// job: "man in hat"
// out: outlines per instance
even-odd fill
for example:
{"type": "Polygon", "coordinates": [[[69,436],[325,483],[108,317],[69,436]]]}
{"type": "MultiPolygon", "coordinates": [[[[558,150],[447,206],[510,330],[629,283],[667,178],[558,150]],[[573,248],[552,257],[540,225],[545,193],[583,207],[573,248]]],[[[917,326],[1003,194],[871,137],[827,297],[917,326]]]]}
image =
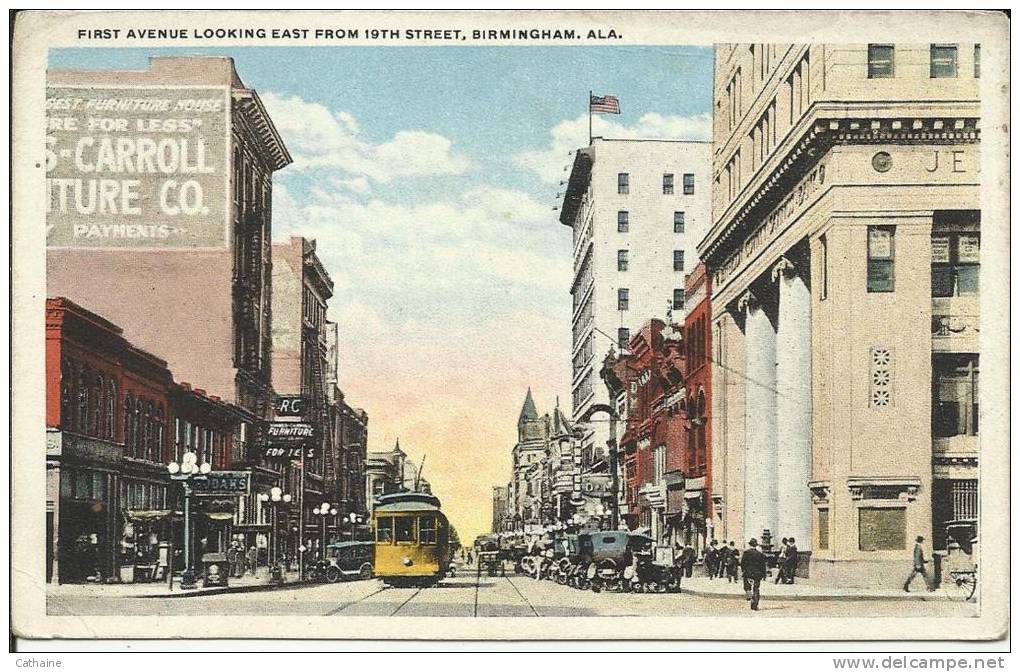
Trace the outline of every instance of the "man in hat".
{"type": "Polygon", "coordinates": [[[719,556],[719,550],[717,546],[717,540],[712,539],[704,554],[705,567],[707,571],[708,578],[713,579],[718,575],[720,557],[719,556]]]}
{"type": "Polygon", "coordinates": [[[925,564],[929,561],[925,560],[923,544],[924,540],[924,536],[917,536],[915,546],[913,552],[913,567],[904,584],[903,589],[906,592],[910,592],[910,585],[915,576],[919,574],[921,575],[929,592],[935,589],[932,586],[925,568],[925,564]]]}
{"type": "Polygon", "coordinates": [[[758,548],[757,538],[753,538],[748,541],[749,546],[742,555],[740,564],[745,583],[745,588],[752,610],[759,610],[760,592],[760,585],[767,573],[767,558],[758,548]]]}

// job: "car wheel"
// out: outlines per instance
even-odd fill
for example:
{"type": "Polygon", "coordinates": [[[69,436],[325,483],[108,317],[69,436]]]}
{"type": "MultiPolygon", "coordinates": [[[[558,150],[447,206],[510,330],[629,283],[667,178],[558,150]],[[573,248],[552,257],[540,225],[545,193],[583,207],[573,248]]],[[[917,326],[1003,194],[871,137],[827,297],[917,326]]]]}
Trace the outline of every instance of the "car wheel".
{"type": "Polygon", "coordinates": [[[360,569],[359,578],[363,580],[367,580],[372,579],[374,574],[373,569],[371,564],[365,562],[360,569]]]}
{"type": "Polygon", "coordinates": [[[330,583],[335,583],[341,580],[341,573],[339,568],[330,566],[325,573],[326,580],[330,583]]]}

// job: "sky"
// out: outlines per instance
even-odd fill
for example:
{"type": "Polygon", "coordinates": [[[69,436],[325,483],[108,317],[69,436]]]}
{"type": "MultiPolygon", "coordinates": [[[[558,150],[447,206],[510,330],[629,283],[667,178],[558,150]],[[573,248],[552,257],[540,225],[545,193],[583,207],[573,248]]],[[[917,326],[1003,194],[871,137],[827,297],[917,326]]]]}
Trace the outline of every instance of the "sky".
{"type": "Polygon", "coordinates": [[[530,385],[540,412],[551,412],[557,401],[570,414],[571,230],[559,223],[557,206],[573,150],[588,143],[587,91],[618,96],[622,114],[594,116],[594,135],[708,140],[711,132],[712,52],[710,47],[403,47],[172,49],[67,49],[50,51],[50,68],[144,69],[153,55],[231,55],[241,79],[261,97],[295,162],[274,175],[272,222],[275,241],[297,234],[317,240],[317,253],[336,284],[328,318],[340,324],[340,382],[349,403],[369,413],[369,450],[389,450],[397,439],[413,461],[425,460],[423,472],[464,540],[489,530],[492,486],[509,482],[517,416],[530,385]]]}

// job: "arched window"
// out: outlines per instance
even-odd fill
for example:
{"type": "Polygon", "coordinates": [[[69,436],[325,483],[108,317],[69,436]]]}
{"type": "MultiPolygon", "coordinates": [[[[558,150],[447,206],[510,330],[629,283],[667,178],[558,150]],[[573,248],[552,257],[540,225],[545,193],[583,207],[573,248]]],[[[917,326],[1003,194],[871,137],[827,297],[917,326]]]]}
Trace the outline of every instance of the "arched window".
{"type": "Polygon", "coordinates": [[[103,423],[105,411],[105,395],[106,389],[105,380],[102,374],[97,374],[94,380],[94,392],[92,402],[92,418],[90,422],[90,430],[93,435],[97,437],[105,437],[106,433],[105,428],[103,423]]]}
{"type": "Polygon", "coordinates": [[[77,387],[76,412],[76,431],[83,433],[87,433],[88,429],[89,415],[89,377],[86,369],[82,368],[78,373],[76,380],[77,387]]]}
{"type": "Polygon", "coordinates": [[[166,461],[165,458],[165,418],[162,403],[157,407],[156,416],[156,448],[155,461],[162,462],[166,461]]]}
{"type": "Polygon", "coordinates": [[[105,411],[105,437],[111,440],[116,440],[116,414],[118,401],[117,394],[117,387],[115,381],[111,379],[107,385],[105,411]]]}
{"type": "Polygon", "coordinates": [[[61,373],[61,401],[60,424],[61,428],[66,429],[70,429],[74,427],[75,388],[75,379],[76,373],[74,363],[69,359],[65,358],[62,360],[61,373]]]}
{"type": "Polygon", "coordinates": [[[148,401],[143,404],[142,434],[143,436],[141,447],[141,453],[146,460],[152,461],[153,435],[153,416],[154,410],[152,401],[148,401]]]}
{"type": "Polygon", "coordinates": [[[125,451],[128,457],[134,457],[134,440],[135,428],[133,423],[135,402],[133,394],[128,392],[125,399],[123,428],[124,434],[124,441],[125,451]]]}

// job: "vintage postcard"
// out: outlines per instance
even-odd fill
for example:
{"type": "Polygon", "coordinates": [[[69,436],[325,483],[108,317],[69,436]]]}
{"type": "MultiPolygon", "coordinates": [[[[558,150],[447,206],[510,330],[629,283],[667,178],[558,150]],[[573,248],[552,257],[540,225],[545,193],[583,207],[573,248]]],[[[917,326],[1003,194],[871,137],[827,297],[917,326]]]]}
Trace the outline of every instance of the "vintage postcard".
{"type": "Polygon", "coordinates": [[[12,610],[15,632],[24,638],[227,637],[418,639],[998,639],[1008,632],[1009,325],[1008,16],[998,12],[37,12],[16,14],[13,35],[13,241],[12,610]]]}

